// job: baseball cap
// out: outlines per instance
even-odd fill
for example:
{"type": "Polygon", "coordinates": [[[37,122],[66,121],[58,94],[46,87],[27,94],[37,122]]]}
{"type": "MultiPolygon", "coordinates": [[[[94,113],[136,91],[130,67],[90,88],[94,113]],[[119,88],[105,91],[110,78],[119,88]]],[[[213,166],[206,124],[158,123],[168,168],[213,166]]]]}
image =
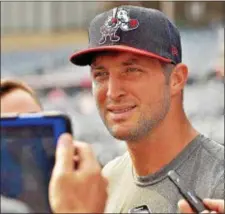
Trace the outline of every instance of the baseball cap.
{"type": "Polygon", "coordinates": [[[100,14],[95,17],[90,24],[89,31],[89,43],[88,48],[74,53],[69,60],[74,64],[81,66],[90,65],[93,59],[98,53],[110,51],[124,51],[151,57],[159,60],[163,62],[177,64],[181,62],[182,58],[181,50],[180,33],[174,24],[161,12],[159,10],[129,5],[123,5],[100,14]]]}

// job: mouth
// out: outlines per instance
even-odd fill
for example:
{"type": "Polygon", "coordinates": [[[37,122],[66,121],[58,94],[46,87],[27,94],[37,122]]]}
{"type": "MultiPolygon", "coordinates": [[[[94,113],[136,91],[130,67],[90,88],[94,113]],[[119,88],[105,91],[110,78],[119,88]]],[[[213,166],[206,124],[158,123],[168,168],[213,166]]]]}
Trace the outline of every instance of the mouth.
{"type": "Polygon", "coordinates": [[[124,120],[130,118],[131,115],[136,107],[136,105],[132,106],[116,107],[111,107],[107,108],[108,112],[109,112],[109,116],[112,120],[117,121],[124,120]]]}
{"type": "Polygon", "coordinates": [[[119,114],[127,112],[131,110],[137,106],[130,106],[132,107],[120,108],[116,108],[108,109],[108,111],[114,113],[115,114],[119,114]]]}

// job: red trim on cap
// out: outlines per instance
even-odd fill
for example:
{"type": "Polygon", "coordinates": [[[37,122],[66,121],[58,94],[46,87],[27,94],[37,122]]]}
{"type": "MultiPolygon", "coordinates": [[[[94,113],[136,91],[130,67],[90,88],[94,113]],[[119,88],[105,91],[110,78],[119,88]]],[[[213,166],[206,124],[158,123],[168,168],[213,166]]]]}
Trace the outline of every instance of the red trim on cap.
{"type": "MultiPolygon", "coordinates": [[[[158,59],[161,61],[169,63],[173,62],[172,61],[171,59],[165,58],[156,54],[143,50],[142,50],[128,46],[122,45],[113,45],[109,46],[101,46],[93,48],[91,48],[84,50],[78,52],[73,54],[70,58],[70,61],[75,64],[74,62],[75,60],[73,59],[81,57],[85,57],[86,54],[90,54],[95,52],[110,51],[121,51],[125,52],[125,51],[146,56],[158,59]]],[[[88,63],[86,63],[82,65],[87,65],[90,63],[86,62],[88,63]]],[[[78,62],[77,64],[79,65],[79,59],[76,61],[78,62]]]]}

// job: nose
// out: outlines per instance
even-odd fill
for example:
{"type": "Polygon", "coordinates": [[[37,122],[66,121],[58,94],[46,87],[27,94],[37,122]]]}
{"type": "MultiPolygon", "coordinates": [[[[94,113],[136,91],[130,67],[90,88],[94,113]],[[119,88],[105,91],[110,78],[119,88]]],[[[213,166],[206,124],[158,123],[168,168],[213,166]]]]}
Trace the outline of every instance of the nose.
{"type": "Polygon", "coordinates": [[[124,85],[122,80],[119,79],[119,77],[111,76],[110,76],[108,81],[107,96],[110,99],[116,101],[123,97],[126,93],[124,89],[124,85]]]}

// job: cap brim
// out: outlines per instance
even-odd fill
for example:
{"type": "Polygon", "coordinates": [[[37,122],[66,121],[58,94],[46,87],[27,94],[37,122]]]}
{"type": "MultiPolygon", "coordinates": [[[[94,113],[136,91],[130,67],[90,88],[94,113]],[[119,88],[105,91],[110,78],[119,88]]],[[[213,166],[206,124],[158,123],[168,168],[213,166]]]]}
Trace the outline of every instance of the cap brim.
{"type": "Polygon", "coordinates": [[[128,46],[120,45],[114,45],[110,46],[101,46],[93,48],[89,48],[85,50],[80,51],[75,53],[70,57],[70,61],[74,64],[76,65],[83,66],[90,65],[94,56],[98,53],[102,52],[113,51],[119,51],[128,52],[132,53],[146,56],[150,57],[155,58],[163,62],[170,63],[173,61],[169,59],[168,59],[150,52],[142,50],[128,46]]]}

